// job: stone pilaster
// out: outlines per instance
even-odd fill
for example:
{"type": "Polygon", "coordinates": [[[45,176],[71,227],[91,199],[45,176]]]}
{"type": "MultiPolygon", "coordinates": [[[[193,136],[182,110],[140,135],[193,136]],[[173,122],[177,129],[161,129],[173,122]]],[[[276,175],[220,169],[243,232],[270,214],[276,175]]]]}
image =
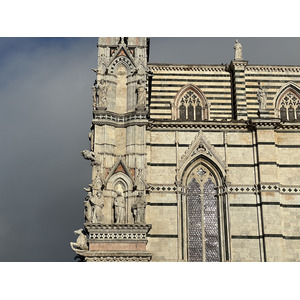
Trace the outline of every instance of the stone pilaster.
{"type": "Polygon", "coordinates": [[[244,119],[245,121],[247,118],[247,108],[246,97],[245,74],[245,69],[248,63],[248,61],[240,60],[232,60],[230,66],[232,77],[232,90],[234,118],[238,120],[244,119]]]}
{"type": "Polygon", "coordinates": [[[262,227],[262,232],[264,244],[265,261],[285,261],[285,242],[283,238],[281,198],[280,195],[280,182],[276,141],[276,136],[275,128],[277,120],[273,119],[270,123],[262,119],[252,121],[254,126],[256,147],[258,178],[258,184],[257,188],[260,199],[262,227]]]}

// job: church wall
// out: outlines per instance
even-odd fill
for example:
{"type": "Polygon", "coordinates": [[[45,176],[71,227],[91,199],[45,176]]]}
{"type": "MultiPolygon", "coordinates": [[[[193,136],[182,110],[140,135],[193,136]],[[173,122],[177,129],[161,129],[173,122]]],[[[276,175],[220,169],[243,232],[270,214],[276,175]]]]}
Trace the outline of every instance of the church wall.
{"type": "Polygon", "coordinates": [[[168,65],[148,64],[150,70],[153,71],[154,75],[152,79],[151,99],[150,112],[150,117],[154,119],[171,119],[171,109],[170,104],[172,99],[174,99],[178,91],[187,84],[192,84],[198,87],[202,90],[210,104],[211,119],[232,118],[231,105],[231,88],[230,73],[227,71],[225,66],[213,66],[173,65],[168,65]]]}
{"type": "MultiPolygon", "coordinates": [[[[291,255],[285,254],[287,238],[289,246],[295,248],[295,260],[298,254],[297,245],[300,234],[299,228],[300,208],[285,208],[280,206],[285,201],[300,201],[300,190],[298,195],[290,196],[290,200],[285,195],[281,201],[282,195],[274,189],[261,192],[261,198],[252,190],[257,182],[257,153],[259,154],[260,172],[262,182],[272,184],[295,184],[299,182],[298,168],[288,168],[292,180],[285,182],[284,178],[289,178],[276,164],[299,163],[293,152],[295,146],[293,141],[293,148],[284,148],[283,144],[275,148],[275,141],[291,143],[291,135],[286,139],[287,134],[277,133],[272,130],[258,130],[259,145],[252,143],[253,134],[249,131],[243,130],[226,130],[227,141],[226,150],[224,143],[224,131],[202,130],[204,135],[211,143],[220,157],[225,161],[225,154],[229,172],[229,186],[234,189],[228,193],[229,205],[229,218],[231,241],[231,261],[260,261],[265,254],[269,261],[280,261],[291,260],[291,255]],[[262,248],[264,234],[265,249],[262,248]],[[262,226],[261,213],[264,217],[262,226]],[[266,202],[261,206],[260,201],[266,202]],[[292,232],[289,228],[293,228],[292,232]]],[[[155,190],[150,190],[149,201],[154,202],[158,200],[162,203],[156,206],[147,205],[147,222],[158,223],[153,228],[149,237],[148,250],[157,253],[157,247],[161,247],[157,237],[152,238],[151,234],[160,234],[176,236],[178,228],[178,217],[175,212],[170,217],[165,217],[166,210],[171,214],[170,204],[175,206],[177,201],[176,194],[172,194],[154,193],[157,187],[172,188],[175,181],[176,169],[176,139],[175,130],[161,130],[148,133],[150,142],[148,144],[148,182],[155,190]],[[159,224],[157,221],[160,216],[159,224]]],[[[178,161],[195,137],[198,131],[176,130],[178,138],[178,161]]],[[[165,249],[166,253],[173,251],[171,244],[166,244],[165,249]]],[[[159,256],[154,256],[153,260],[160,260],[159,256]]]]}
{"type": "MultiPolygon", "coordinates": [[[[252,66],[242,58],[241,47],[229,65],[176,65],[147,63],[147,38],[99,38],[97,81],[93,88],[93,125],[91,135],[91,151],[92,179],[93,196],[99,190],[105,206],[101,208],[104,215],[103,220],[92,221],[86,226],[90,232],[90,254],[98,259],[150,260],[152,254],[152,261],[188,261],[189,240],[188,223],[193,217],[187,203],[193,203],[197,209],[202,205],[196,217],[204,214],[204,183],[208,182],[209,175],[215,192],[206,195],[208,203],[217,203],[214,208],[218,215],[219,248],[221,261],[300,261],[300,135],[299,122],[284,122],[278,118],[284,114],[274,106],[279,93],[289,82],[289,88],[297,90],[296,99],[300,94],[296,85],[300,83],[300,67],[286,66],[252,66]],[[119,181],[124,183],[124,194],[120,196],[126,203],[125,212],[126,218],[118,221],[118,212],[116,208],[116,185],[119,181]],[[145,220],[139,221],[137,215],[137,199],[142,199],[146,204],[145,220]],[[188,180],[196,180],[194,194],[188,194],[188,180]],[[101,187],[97,186],[96,177],[101,174],[101,187]],[[196,176],[203,166],[206,175],[196,176]],[[122,242],[125,250],[134,251],[123,256],[122,242]],[[108,250],[112,252],[94,253],[94,250],[108,250]],[[262,107],[267,95],[266,109],[262,107]],[[196,199],[201,193],[202,201],[196,199]],[[183,103],[180,109],[178,99],[183,103]],[[145,93],[147,86],[147,104],[145,93]],[[107,91],[102,87],[107,84],[107,91]],[[193,176],[186,176],[189,171],[193,176]]],[[[201,226],[202,246],[206,247],[203,236],[203,222],[201,226]]],[[[293,110],[297,119],[299,112],[294,106],[293,110]]]]}
{"type": "Polygon", "coordinates": [[[246,93],[247,105],[248,117],[253,118],[257,118],[257,112],[259,107],[257,97],[258,82],[260,82],[267,93],[267,108],[270,109],[270,115],[274,117],[274,99],[279,89],[285,84],[292,81],[297,84],[300,84],[300,71],[299,67],[295,67],[291,66],[288,67],[284,66],[260,66],[250,65],[246,67],[245,73],[246,85],[246,93]]]}

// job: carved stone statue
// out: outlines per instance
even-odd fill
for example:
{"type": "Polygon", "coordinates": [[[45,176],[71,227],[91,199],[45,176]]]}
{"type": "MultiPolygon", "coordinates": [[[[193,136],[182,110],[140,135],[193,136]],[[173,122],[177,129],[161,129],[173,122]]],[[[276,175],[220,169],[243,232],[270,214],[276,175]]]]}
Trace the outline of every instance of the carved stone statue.
{"type": "Polygon", "coordinates": [[[105,80],[103,79],[102,78],[98,84],[97,82],[95,86],[96,100],[96,105],[101,108],[106,108],[107,106],[107,84],[105,80]]]}
{"type": "Polygon", "coordinates": [[[146,107],[146,90],[145,85],[141,79],[139,79],[137,83],[137,108],[141,108],[145,109],[146,107]]]}
{"type": "Polygon", "coordinates": [[[135,224],[145,224],[145,216],[146,202],[143,194],[140,192],[137,196],[137,198],[136,203],[132,205],[133,214],[134,216],[134,220],[135,224]]]}
{"type": "Polygon", "coordinates": [[[103,54],[102,53],[99,59],[98,73],[101,75],[104,75],[106,73],[107,67],[107,62],[105,58],[105,55],[103,54]]]}
{"type": "Polygon", "coordinates": [[[76,242],[77,243],[71,242],[70,243],[71,248],[75,251],[78,250],[88,250],[87,241],[87,237],[83,229],[79,229],[79,230],[74,231],[74,233],[79,235],[76,242]]]}
{"type": "Polygon", "coordinates": [[[122,185],[118,185],[115,191],[117,195],[115,198],[114,203],[115,222],[117,224],[124,224],[125,222],[125,199],[123,190],[121,186],[122,185]]]}
{"type": "Polygon", "coordinates": [[[234,48],[235,52],[234,60],[243,60],[242,53],[242,46],[238,41],[237,39],[235,42],[234,48]]]}
{"type": "Polygon", "coordinates": [[[82,151],[81,152],[82,155],[85,159],[93,161],[95,160],[95,153],[91,151],[87,150],[84,150],[82,151]]]}
{"type": "Polygon", "coordinates": [[[267,96],[265,91],[262,87],[261,83],[259,81],[259,88],[257,92],[257,97],[259,105],[259,110],[266,110],[267,100],[267,96]]]}
{"type": "Polygon", "coordinates": [[[104,216],[102,210],[104,206],[103,194],[102,194],[99,192],[97,192],[97,194],[93,196],[92,196],[90,200],[93,205],[93,210],[92,223],[103,223],[104,219],[104,216]]]}
{"type": "Polygon", "coordinates": [[[171,119],[174,120],[175,120],[175,103],[173,98],[170,102],[171,114],[171,119]]]}
{"type": "Polygon", "coordinates": [[[100,174],[100,170],[98,168],[97,171],[95,172],[97,172],[94,179],[90,185],[93,189],[94,190],[98,190],[102,189],[103,185],[100,174]]]}
{"type": "Polygon", "coordinates": [[[89,190],[84,202],[84,207],[85,205],[84,212],[85,222],[91,223],[92,221],[93,213],[93,209],[90,201],[92,197],[92,194],[90,190],[89,190]]]}
{"type": "Polygon", "coordinates": [[[97,84],[97,80],[96,79],[92,88],[93,92],[93,100],[92,107],[93,105],[93,110],[96,110],[97,101],[96,88],[97,84]]]}
{"type": "Polygon", "coordinates": [[[92,152],[94,149],[94,136],[95,132],[93,128],[89,134],[90,145],[92,152]]]}

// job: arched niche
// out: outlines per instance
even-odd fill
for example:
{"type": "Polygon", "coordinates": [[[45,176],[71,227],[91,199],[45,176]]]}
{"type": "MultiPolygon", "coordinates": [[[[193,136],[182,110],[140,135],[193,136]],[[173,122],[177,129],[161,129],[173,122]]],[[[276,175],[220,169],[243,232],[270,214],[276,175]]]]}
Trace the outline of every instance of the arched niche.
{"type": "Polygon", "coordinates": [[[111,63],[109,67],[108,77],[110,78],[111,88],[111,92],[108,101],[109,110],[110,110],[118,114],[124,114],[131,111],[135,111],[136,101],[136,97],[135,88],[136,82],[134,73],[136,69],[136,67],[128,57],[122,55],[115,58],[111,63]]]}
{"type": "Polygon", "coordinates": [[[277,93],[275,97],[274,104],[275,102],[275,117],[279,118],[283,121],[289,121],[291,122],[296,121],[300,121],[300,88],[295,83],[291,82],[289,82],[289,83],[283,86],[277,93]]]}
{"type": "Polygon", "coordinates": [[[206,98],[202,91],[197,87],[191,84],[189,84],[180,89],[176,95],[174,99],[174,108],[172,112],[172,119],[183,121],[200,121],[209,119],[209,106],[206,98]]]}
{"type": "Polygon", "coordinates": [[[229,260],[228,233],[227,207],[224,189],[224,173],[213,160],[200,154],[199,156],[191,160],[185,167],[179,180],[182,188],[181,198],[179,202],[180,210],[181,214],[180,219],[181,236],[180,241],[182,251],[181,258],[185,261],[205,261],[212,262],[229,260]]]}
{"type": "Polygon", "coordinates": [[[123,114],[127,112],[127,69],[124,64],[119,64],[117,69],[116,72],[116,94],[115,107],[115,111],[116,113],[123,114]]]}
{"type": "Polygon", "coordinates": [[[107,192],[108,190],[109,197],[107,205],[109,209],[108,211],[106,212],[110,214],[110,223],[115,223],[115,213],[114,202],[115,198],[117,195],[117,190],[120,185],[122,189],[124,194],[125,202],[125,223],[128,224],[133,224],[134,220],[133,221],[133,216],[131,211],[131,207],[134,202],[133,187],[133,183],[131,179],[125,173],[121,172],[118,172],[116,173],[110,177],[107,183],[107,192]]]}

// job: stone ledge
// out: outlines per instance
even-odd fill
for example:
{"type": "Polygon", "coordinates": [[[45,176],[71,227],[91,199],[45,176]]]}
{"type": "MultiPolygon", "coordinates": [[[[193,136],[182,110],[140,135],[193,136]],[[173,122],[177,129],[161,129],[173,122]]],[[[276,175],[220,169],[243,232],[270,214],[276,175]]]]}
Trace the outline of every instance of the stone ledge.
{"type": "Polygon", "coordinates": [[[83,256],[85,257],[85,261],[90,262],[94,262],[98,261],[105,262],[118,262],[122,261],[127,262],[125,261],[147,262],[151,260],[153,255],[149,252],[145,251],[115,251],[117,252],[111,251],[84,251],[84,254],[83,252],[78,255],[83,256]]]}

